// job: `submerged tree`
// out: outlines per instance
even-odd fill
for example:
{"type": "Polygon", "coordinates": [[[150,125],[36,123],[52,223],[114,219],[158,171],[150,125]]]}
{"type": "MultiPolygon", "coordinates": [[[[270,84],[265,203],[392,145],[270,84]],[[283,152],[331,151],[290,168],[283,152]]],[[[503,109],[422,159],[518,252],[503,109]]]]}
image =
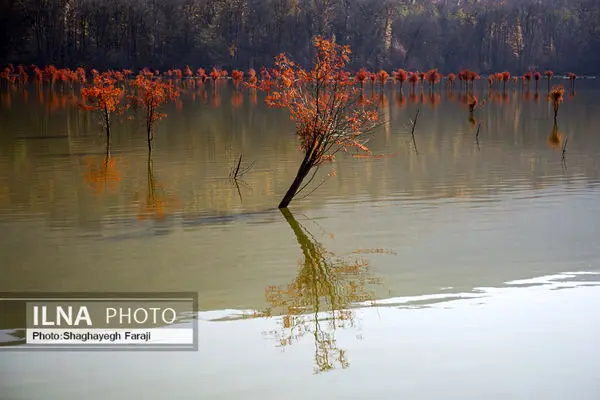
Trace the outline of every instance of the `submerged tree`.
{"type": "Polygon", "coordinates": [[[568,77],[570,81],[570,91],[574,92],[575,88],[575,82],[577,78],[577,76],[575,73],[571,72],[569,72],[568,75],[568,77]]]}
{"type": "Polygon", "coordinates": [[[394,72],[394,75],[395,81],[399,83],[400,85],[400,91],[402,91],[403,84],[408,78],[408,72],[403,69],[398,69],[398,70],[394,72]]]}
{"type": "Polygon", "coordinates": [[[314,65],[311,70],[305,70],[282,54],[275,58],[276,70],[281,78],[267,85],[260,85],[259,89],[264,90],[271,89],[266,99],[267,106],[277,108],[287,108],[290,113],[290,117],[296,124],[296,131],[304,157],[292,183],[279,205],[279,208],[286,208],[295,196],[310,184],[323,163],[334,160],[335,154],[353,148],[359,151],[370,152],[363,137],[374,128],[378,119],[378,113],[372,103],[364,99],[360,100],[360,91],[347,74],[342,73],[349,60],[350,50],[349,46],[342,46],[318,36],[314,41],[315,55],[314,65]],[[312,170],[313,174],[306,184],[301,185],[312,170]]]}
{"type": "Polygon", "coordinates": [[[437,69],[432,69],[426,73],[426,78],[429,83],[431,91],[433,91],[436,83],[440,82],[441,76],[437,69]]]}
{"type": "Polygon", "coordinates": [[[484,106],[486,101],[485,99],[481,102],[480,103],[476,95],[469,93],[466,99],[469,110],[469,121],[474,127],[476,123],[475,115],[474,117],[474,112],[475,110],[484,106]]]}
{"type": "Polygon", "coordinates": [[[538,92],[538,88],[539,80],[541,79],[541,75],[540,72],[536,71],[533,75],[533,77],[535,81],[535,89],[536,93],[538,92]]]}
{"type": "Polygon", "coordinates": [[[453,90],[454,86],[454,81],[455,83],[456,75],[453,73],[451,73],[447,75],[447,87],[451,88],[449,89],[452,90],[453,90]]]}
{"type": "Polygon", "coordinates": [[[526,85],[526,89],[529,93],[530,87],[530,83],[533,76],[533,74],[529,71],[523,74],[523,76],[524,84],[526,85]]]}
{"type": "Polygon", "coordinates": [[[552,103],[553,104],[554,116],[554,120],[556,121],[557,120],[558,112],[560,105],[563,101],[564,97],[564,88],[561,84],[561,86],[557,86],[553,87],[549,95],[549,99],[552,103]]]}
{"type": "Polygon", "coordinates": [[[408,81],[410,82],[412,89],[413,93],[414,93],[416,89],[416,85],[418,82],[418,72],[410,72],[409,74],[408,81]]]}
{"type": "Polygon", "coordinates": [[[240,83],[243,82],[244,74],[242,71],[237,70],[233,70],[231,74],[232,79],[237,93],[238,89],[239,90],[240,83]]]}
{"type": "Polygon", "coordinates": [[[510,80],[511,74],[509,73],[511,72],[505,71],[500,74],[502,74],[503,88],[503,92],[506,92],[506,83],[510,80]]]}
{"type": "Polygon", "coordinates": [[[356,80],[359,84],[361,88],[361,91],[364,91],[364,85],[366,80],[370,75],[370,74],[365,68],[361,68],[356,74],[355,78],[356,80]]]}
{"type": "Polygon", "coordinates": [[[165,82],[160,78],[153,78],[152,73],[140,73],[131,85],[136,89],[136,94],[130,97],[131,102],[135,108],[141,108],[145,114],[148,148],[150,153],[152,149],[152,141],[154,137],[154,126],[156,122],[166,117],[166,114],[159,112],[160,108],[165,104],[176,99],[179,94],[178,90],[173,86],[172,82],[165,82]]]}
{"type": "Polygon", "coordinates": [[[122,103],[124,95],[124,90],[115,86],[116,80],[107,73],[94,75],[90,86],[85,87],[81,89],[82,101],[81,107],[87,110],[100,112],[102,116],[102,123],[106,131],[107,149],[110,143],[110,128],[112,117],[115,113],[120,113],[128,107],[122,103]]]}
{"type": "Polygon", "coordinates": [[[390,76],[386,71],[382,69],[382,71],[381,69],[377,75],[377,78],[380,84],[380,89],[381,93],[383,93],[385,85],[390,76]]]}

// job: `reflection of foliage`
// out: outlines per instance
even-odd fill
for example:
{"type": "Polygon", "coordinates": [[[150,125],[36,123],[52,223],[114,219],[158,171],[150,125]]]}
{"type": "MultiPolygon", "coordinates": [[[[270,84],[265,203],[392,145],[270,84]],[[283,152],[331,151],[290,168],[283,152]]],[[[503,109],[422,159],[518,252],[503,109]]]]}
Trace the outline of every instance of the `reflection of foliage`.
{"type": "Polygon", "coordinates": [[[269,314],[283,313],[281,332],[273,332],[283,347],[293,344],[305,335],[310,334],[315,338],[315,373],[324,372],[335,368],[336,363],[343,368],[350,366],[344,350],[337,347],[334,333],[337,328],[354,326],[354,313],[350,308],[352,303],[373,300],[375,294],[366,287],[377,282],[375,278],[368,275],[368,262],[364,259],[343,259],[326,250],[294,217],[288,209],[283,209],[282,212],[294,233],[303,253],[303,261],[300,262],[298,274],[292,283],[284,286],[268,287],[265,292],[266,298],[270,305],[269,314]]]}
{"type": "Polygon", "coordinates": [[[551,148],[556,149],[561,149],[562,140],[563,136],[558,130],[558,125],[556,121],[557,120],[555,120],[552,131],[548,138],[548,143],[551,148]]]}
{"type": "Polygon", "coordinates": [[[237,90],[233,93],[232,100],[231,99],[232,105],[235,109],[236,108],[240,107],[243,103],[243,97],[242,93],[237,90]]]}
{"type": "Polygon", "coordinates": [[[170,200],[168,199],[163,185],[155,178],[152,164],[152,160],[148,158],[147,192],[144,200],[140,204],[140,210],[138,216],[139,221],[149,218],[160,219],[164,219],[168,208],[172,205],[170,200]]]}
{"type": "Polygon", "coordinates": [[[117,166],[117,159],[108,153],[103,158],[95,157],[89,157],[85,159],[86,168],[84,176],[85,183],[99,195],[108,191],[112,191],[116,190],[121,180],[121,176],[117,166]]]}

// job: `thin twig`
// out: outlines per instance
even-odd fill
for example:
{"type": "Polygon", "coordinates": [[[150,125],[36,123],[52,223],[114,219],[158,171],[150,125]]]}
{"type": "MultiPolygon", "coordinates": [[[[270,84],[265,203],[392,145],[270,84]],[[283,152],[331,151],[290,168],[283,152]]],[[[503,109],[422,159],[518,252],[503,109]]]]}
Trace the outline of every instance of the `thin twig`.
{"type": "Polygon", "coordinates": [[[246,174],[253,166],[254,166],[255,162],[254,160],[251,164],[241,171],[239,175],[242,176],[246,174]]]}
{"type": "Polygon", "coordinates": [[[243,157],[243,154],[240,154],[240,156],[236,165],[231,171],[229,175],[230,179],[235,180],[237,180],[246,174],[254,166],[255,162],[252,162],[249,166],[245,167],[242,169],[241,165],[243,157]]]}
{"type": "Polygon", "coordinates": [[[241,163],[243,155],[243,154],[244,153],[240,154],[238,161],[237,166],[233,172],[233,178],[234,180],[237,179],[240,168],[241,163]]]}
{"type": "Polygon", "coordinates": [[[320,165],[316,165],[314,168],[313,166],[314,170],[313,174],[311,177],[306,183],[297,190],[296,195],[302,192],[314,179],[320,167],[320,165]]]}
{"type": "Polygon", "coordinates": [[[241,170],[241,165],[243,157],[243,152],[239,157],[236,165],[231,171],[229,175],[230,182],[231,180],[236,187],[241,203],[243,200],[240,187],[240,183],[245,187],[249,186],[243,181],[239,179],[244,175],[254,166],[254,161],[248,166],[241,170]]]}
{"type": "Polygon", "coordinates": [[[480,131],[481,123],[479,123],[477,127],[476,136],[476,140],[478,141],[480,131]]]}
{"type": "Polygon", "coordinates": [[[315,187],[308,193],[302,197],[299,198],[299,200],[301,200],[307,197],[323,185],[330,177],[331,176],[327,176],[315,187]]]}
{"type": "Polygon", "coordinates": [[[413,146],[414,144],[416,154],[418,154],[418,151],[417,147],[414,133],[416,125],[420,112],[420,108],[418,108],[414,120],[411,120],[412,126],[411,130],[411,134],[413,142],[413,146]]]}

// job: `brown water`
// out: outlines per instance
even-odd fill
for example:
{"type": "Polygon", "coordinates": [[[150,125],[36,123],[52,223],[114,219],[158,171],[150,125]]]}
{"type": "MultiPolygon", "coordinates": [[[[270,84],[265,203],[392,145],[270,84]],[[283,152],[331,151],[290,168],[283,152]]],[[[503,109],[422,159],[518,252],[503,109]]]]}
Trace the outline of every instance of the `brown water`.
{"type": "MultiPolygon", "coordinates": [[[[218,107],[211,95],[187,94],[180,105],[169,106],[167,119],[159,123],[150,164],[143,130],[136,121],[122,120],[113,129],[111,165],[104,169],[105,136],[93,116],[69,104],[70,96],[44,94],[43,102],[33,87],[26,94],[1,92],[0,120],[0,291],[196,291],[201,311],[227,317],[250,309],[274,318],[208,323],[218,326],[204,344],[212,349],[227,345],[218,336],[233,338],[242,331],[262,338],[249,340],[254,356],[249,359],[235,352],[256,374],[286,367],[286,357],[274,359],[267,370],[250,364],[280,343],[291,349],[306,338],[296,338],[288,328],[302,325],[310,332],[314,320],[303,311],[332,312],[341,325],[358,325],[361,319],[346,309],[355,303],[410,297],[411,304],[430,303],[430,295],[443,301],[474,292],[477,287],[502,287],[508,281],[567,272],[600,272],[600,139],[600,92],[595,82],[581,81],[576,96],[567,98],[559,113],[560,144],[550,140],[553,130],[551,106],[543,99],[510,92],[507,99],[494,97],[469,122],[465,106],[443,94],[438,104],[397,98],[389,87],[382,115],[387,122],[373,136],[370,146],[380,158],[368,159],[345,156],[324,167],[317,184],[333,169],[338,173],[307,198],[293,201],[289,216],[274,208],[292,180],[301,158],[291,124],[284,111],[265,109],[259,96],[256,105],[246,93],[241,106],[226,87],[221,89],[218,107]],[[242,168],[252,165],[237,187],[227,176],[242,153],[242,168]],[[416,149],[407,126],[419,107],[421,111],[415,132],[416,149]],[[566,159],[561,159],[562,144],[567,136],[566,159]],[[280,320],[283,330],[268,327],[280,320]],[[309,267],[318,263],[321,276],[309,267]]],[[[201,352],[200,365],[212,396],[255,398],[263,386],[223,388],[228,366],[201,352]]],[[[61,398],[69,395],[48,383],[40,386],[28,382],[28,390],[12,386],[12,398],[37,398],[42,389],[61,398]]],[[[360,336],[383,330],[388,336],[400,328],[383,318],[360,336]]],[[[308,350],[300,355],[319,372],[326,371],[329,364],[308,350]]],[[[366,364],[376,365],[389,349],[373,344],[366,364]]],[[[511,305],[525,308],[536,302],[535,294],[511,305]]],[[[39,356],[28,354],[23,369],[39,362],[39,356]]],[[[526,319],[493,328],[501,330],[515,324],[529,329],[526,319]]],[[[336,378],[340,385],[351,385],[356,375],[336,378]]],[[[424,328],[438,317],[420,316],[424,328]]],[[[148,380],[152,374],[147,371],[130,377],[148,380]]],[[[419,327],[411,325],[411,339],[419,337],[419,327]]],[[[104,398],[134,398],[121,392],[104,398]]],[[[346,361],[340,360],[332,368],[344,370],[346,361]]],[[[192,397],[192,391],[184,390],[176,398],[192,397]]],[[[331,348],[331,338],[315,343],[331,348]]],[[[577,398],[590,398],[591,386],[577,398]]],[[[574,307],[588,310],[584,299],[574,307]]],[[[168,398],[166,390],[160,395],[143,398],[168,398]]],[[[587,327],[572,325],[575,333],[587,327]]],[[[590,366],[580,357],[581,368],[590,366]]],[[[386,304],[398,306],[398,299],[386,304]]]]}

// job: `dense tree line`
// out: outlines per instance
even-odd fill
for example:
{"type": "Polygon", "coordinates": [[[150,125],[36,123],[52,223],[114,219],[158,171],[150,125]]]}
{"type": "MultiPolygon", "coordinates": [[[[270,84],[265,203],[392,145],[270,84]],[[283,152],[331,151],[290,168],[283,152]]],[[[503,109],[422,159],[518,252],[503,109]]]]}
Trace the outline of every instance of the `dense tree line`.
{"type": "Polygon", "coordinates": [[[595,74],[600,63],[600,0],[194,0],[0,0],[0,28],[4,40],[0,41],[0,63],[49,64],[68,67],[83,66],[102,68],[139,68],[145,66],[164,69],[189,65],[248,69],[272,64],[272,56],[284,51],[300,62],[307,63],[312,53],[312,38],[318,34],[335,38],[338,43],[350,44],[353,51],[353,67],[427,69],[435,66],[444,72],[461,68],[473,68],[482,73],[507,69],[519,74],[530,68],[550,68],[560,73],[572,70],[582,74],[595,74]]]}

